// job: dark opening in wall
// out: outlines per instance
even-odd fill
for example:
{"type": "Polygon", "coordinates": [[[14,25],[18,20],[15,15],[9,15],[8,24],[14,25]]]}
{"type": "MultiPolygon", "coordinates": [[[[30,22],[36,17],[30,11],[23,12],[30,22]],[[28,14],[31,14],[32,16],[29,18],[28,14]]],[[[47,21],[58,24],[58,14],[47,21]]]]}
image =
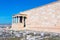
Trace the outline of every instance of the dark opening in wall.
{"type": "Polygon", "coordinates": [[[24,17],[20,16],[20,23],[22,23],[22,18],[24,17]]]}

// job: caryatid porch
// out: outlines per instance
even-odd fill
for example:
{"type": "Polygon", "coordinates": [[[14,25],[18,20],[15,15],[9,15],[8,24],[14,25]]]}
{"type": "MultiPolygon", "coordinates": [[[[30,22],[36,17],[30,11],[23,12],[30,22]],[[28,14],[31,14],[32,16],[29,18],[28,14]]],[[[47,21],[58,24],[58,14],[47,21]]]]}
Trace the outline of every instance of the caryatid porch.
{"type": "Polygon", "coordinates": [[[19,14],[15,15],[12,17],[12,29],[17,30],[24,29],[22,28],[26,27],[26,23],[25,20],[27,16],[26,14],[22,14],[18,15],[19,14]]]}

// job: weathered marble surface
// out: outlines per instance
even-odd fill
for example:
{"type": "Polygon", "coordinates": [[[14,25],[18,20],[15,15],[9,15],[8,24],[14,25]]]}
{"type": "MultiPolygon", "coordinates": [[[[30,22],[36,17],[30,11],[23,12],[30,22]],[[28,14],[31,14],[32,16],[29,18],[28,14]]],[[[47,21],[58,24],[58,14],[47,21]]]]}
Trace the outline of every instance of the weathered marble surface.
{"type": "Polygon", "coordinates": [[[23,29],[30,30],[41,31],[54,32],[60,32],[60,1],[56,1],[58,2],[54,2],[40,7],[35,8],[22,12],[16,16],[19,16],[21,14],[27,14],[27,18],[25,24],[26,22],[26,27],[23,26],[23,22],[22,24],[16,23],[17,24],[12,24],[12,29],[15,30],[25,30],[23,29]]]}

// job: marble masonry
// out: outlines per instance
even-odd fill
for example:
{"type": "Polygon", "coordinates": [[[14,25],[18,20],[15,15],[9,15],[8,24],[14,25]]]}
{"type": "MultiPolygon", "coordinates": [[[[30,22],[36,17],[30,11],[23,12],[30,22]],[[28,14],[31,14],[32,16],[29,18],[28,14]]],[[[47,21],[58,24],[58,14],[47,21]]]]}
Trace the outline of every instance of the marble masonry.
{"type": "Polygon", "coordinates": [[[37,31],[41,31],[54,32],[60,32],[60,1],[55,1],[57,2],[53,2],[49,4],[35,8],[25,11],[19,13],[12,16],[13,20],[12,18],[12,28],[10,29],[15,30],[30,30],[37,31]]]}

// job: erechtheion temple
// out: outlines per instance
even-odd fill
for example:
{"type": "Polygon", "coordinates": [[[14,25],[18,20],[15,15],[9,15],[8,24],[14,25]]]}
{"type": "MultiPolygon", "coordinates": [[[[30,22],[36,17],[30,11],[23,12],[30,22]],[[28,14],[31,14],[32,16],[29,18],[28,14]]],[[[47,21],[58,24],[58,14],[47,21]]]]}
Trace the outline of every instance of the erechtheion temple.
{"type": "Polygon", "coordinates": [[[21,12],[17,14],[12,16],[13,17],[12,24],[12,28],[10,29],[17,30],[28,30],[41,31],[54,32],[60,32],[60,1],[55,1],[57,2],[53,2],[49,4],[35,8],[22,12],[21,12]]]}

